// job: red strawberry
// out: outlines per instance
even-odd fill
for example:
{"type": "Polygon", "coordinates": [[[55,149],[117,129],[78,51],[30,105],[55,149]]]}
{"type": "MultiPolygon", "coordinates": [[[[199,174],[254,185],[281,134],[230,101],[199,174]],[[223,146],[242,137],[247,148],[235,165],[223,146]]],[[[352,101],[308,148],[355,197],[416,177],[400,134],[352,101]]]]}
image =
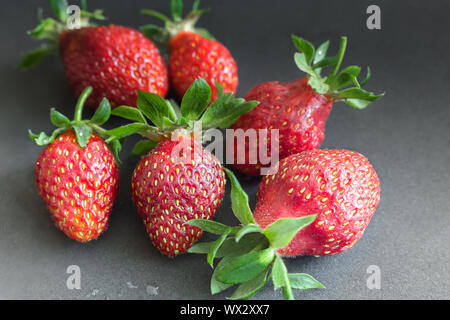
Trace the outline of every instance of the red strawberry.
{"type": "MultiPolygon", "coordinates": [[[[119,171],[113,154],[102,139],[92,129],[91,125],[95,128],[106,121],[110,113],[109,105],[105,99],[90,124],[80,124],[80,119],[76,119],[71,123],[65,116],[52,109],[51,116],[52,122],[61,127],[49,138],[43,133],[36,135],[30,134],[31,138],[39,145],[47,145],[36,161],[35,172],[37,188],[40,195],[44,200],[57,226],[69,237],[80,242],[86,242],[96,238],[105,230],[112,207],[118,191],[119,171]]],[[[80,115],[82,106],[92,88],[87,88],[80,98],[76,113],[80,115]]]]}
{"type": "MultiPolygon", "coordinates": [[[[303,39],[293,36],[294,44],[302,53],[296,53],[295,60],[300,69],[308,73],[308,77],[287,83],[269,82],[257,85],[248,92],[245,98],[260,101],[260,105],[249,113],[242,116],[231,128],[236,129],[241,129],[245,131],[251,129],[268,129],[267,137],[271,138],[271,130],[277,129],[280,137],[276,142],[279,146],[279,158],[282,159],[289,155],[319,148],[325,136],[325,124],[334,101],[343,101],[350,105],[359,109],[366,107],[370,102],[378,99],[383,95],[374,95],[360,88],[369,80],[370,72],[362,84],[358,84],[357,77],[360,72],[360,68],[356,66],[347,67],[337,74],[346,46],[346,37],[342,38],[341,46],[338,57],[325,57],[328,46],[328,41],[321,45],[316,52],[312,44],[303,39]],[[320,77],[321,68],[333,65],[333,69],[328,77],[320,77]],[[356,83],[356,88],[351,88],[340,90],[356,83]]],[[[271,152],[270,141],[264,137],[264,140],[257,140],[255,144],[251,144],[248,140],[239,142],[235,139],[228,142],[228,148],[236,148],[237,143],[245,143],[245,154],[238,155],[235,151],[235,167],[242,172],[252,175],[261,175],[260,167],[269,167],[259,159],[259,147],[270,156],[271,152]],[[253,164],[249,162],[250,154],[258,155],[257,162],[253,164]]]]}
{"type": "Polygon", "coordinates": [[[132,185],[133,200],[146,226],[147,232],[156,248],[166,255],[173,257],[186,251],[201,235],[201,230],[195,227],[184,225],[186,221],[193,219],[211,219],[216,212],[223,198],[225,185],[224,173],[218,160],[198,143],[185,136],[181,136],[179,141],[166,140],[161,143],[140,161],[133,174],[132,185]],[[181,143],[187,147],[191,146],[193,150],[190,155],[193,161],[182,161],[185,159],[174,157],[174,148],[180,147],[181,143]]]}
{"type": "Polygon", "coordinates": [[[230,125],[241,115],[257,105],[255,101],[247,102],[243,99],[235,99],[231,93],[223,95],[210,105],[211,90],[206,81],[201,79],[195,80],[184,96],[180,110],[177,105],[150,93],[140,92],[137,101],[137,109],[126,107],[119,107],[113,110],[113,114],[129,119],[139,121],[107,132],[109,134],[119,138],[137,133],[149,139],[138,142],[134,150],[134,154],[143,154],[150,149],[155,148],[141,159],[134,172],[132,180],[132,192],[133,200],[144,223],[150,238],[157,249],[168,257],[173,257],[188,250],[201,235],[201,230],[193,226],[183,225],[188,221],[201,218],[209,220],[214,216],[223,198],[225,182],[222,168],[219,161],[196,140],[200,132],[193,131],[199,121],[205,130],[213,127],[222,128],[230,125]],[[149,125],[143,115],[149,118],[156,127],[149,125]]]}
{"type": "Polygon", "coordinates": [[[218,97],[216,83],[220,84],[225,92],[230,92],[235,93],[238,85],[237,65],[227,48],[213,38],[211,34],[204,29],[198,28],[194,28],[195,24],[200,16],[208,10],[198,10],[198,1],[192,10],[183,21],[182,16],[182,0],[172,0],[171,4],[173,21],[163,15],[150,10],[142,10],[142,13],[165,20],[165,28],[161,28],[151,25],[142,27],[141,31],[152,39],[161,43],[168,44],[170,49],[169,64],[169,70],[171,85],[177,95],[182,97],[193,81],[199,77],[201,77],[207,81],[212,90],[212,102],[218,97]]]}
{"type": "Polygon", "coordinates": [[[81,242],[85,242],[97,238],[106,228],[113,203],[117,195],[119,175],[118,169],[113,155],[102,139],[93,133],[85,149],[80,147],[72,130],[61,135],[43,151],[36,162],[35,171],[37,187],[55,221],[58,228],[71,238],[81,242]]]}
{"type": "MultiPolygon", "coordinates": [[[[55,9],[55,14],[60,18],[61,22],[51,19],[46,19],[34,30],[29,33],[37,39],[45,39],[50,44],[32,52],[24,57],[20,67],[26,68],[38,63],[46,55],[59,52],[65,71],[67,82],[78,96],[86,86],[92,86],[94,91],[87,101],[87,105],[96,108],[104,96],[110,100],[112,107],[123,105],[135,106],[138,90],[146,91],[165,96],[168,90],[168,79],[166,66],[155,44],[138,31],[134,29],[114,25],[104,26],[91,26],[86,20],[81,20],[81,28],[73,29],[66,28],[69,18],[63,9],[65,1],[61,1],[61,7],[55,9]],[[65,14],[62,16],[59,10],[63,10],[65,14]],[[55,33],[54,29],[61,30],[55,33]]],[[[95,11],[94,17],[104,19],[99,11],[95,11]]]]}
{"type": "MultiPolygon", "coordinates": [[[[263,178],[259,188],[254,215],[250,210],[247,196],[232,173],[227,170],[232,186],[231,197],[233,212],[243,226],[230,227],[215,222],[213,233],[222,235],[213,242],[197,244],[188,251],[195,253],[208,253],[208,261],[211,265],[215,257],[222,257],[213,274],[211,281],[211,289],[214,294],[226,289],[235,284],[244,283],[232,294],[231,299],[248,299],[267,284],[271,277],[275,289],[282,288],[284,299],[294,299],[292,289],[324,288],[321,284],[310,276],[302,273],[288,273],[281,256],[313,255],[318,256],[340,253],[350,248],[359,240],[368,224],[380,200],[380,187],[377,174],[367,159],[359,153],[346,150],[312,150],[289,156],[281,161],[273,169],[274,173],[263,178]]],[[[190,220],[189,224],[208,230],[208,224],[201,220],[190,220]]]]}
{"type": "Polygon", "coordinates": [[[256,207],[254,211],[254,217],[260,228],[265,228],[276,220],[285,217],[300,217],[312,214],[317,214],[315,222],[299,232],[289,244],[277,251],[284,256],[313,255],[319,256],[340,253],[352,247],[362,235],[378,205],[380,198],[380,186],[377,174],[367,159],[361,154],[346,150],[314,150],[292,155],[280,161],[277,173],[264,177],[259,188],[256,207]]]}

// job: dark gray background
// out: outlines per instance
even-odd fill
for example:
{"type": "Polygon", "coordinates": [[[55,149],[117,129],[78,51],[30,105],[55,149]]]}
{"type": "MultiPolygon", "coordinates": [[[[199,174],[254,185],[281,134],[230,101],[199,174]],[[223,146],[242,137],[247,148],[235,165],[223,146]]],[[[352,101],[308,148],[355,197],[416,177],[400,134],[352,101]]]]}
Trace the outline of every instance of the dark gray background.
{"type": "MultiPolygon", "coordinates": [[[[243,96],[254,84],[271,80],[289,81],[304,76],[295,68],[290,34],[295,33],[318,44],[327,39],[332,39],[331,52],[335,52],[341,35],[350,37],[344,64],[370,65],[374,75],[367,88],[376,92],[386,91],[386,96],[362,112],[341,103],[336,103],[329,119],[323,148],[346,148],[356,150],[367,156],[379,174],[382,192],[380,205],[362,239],[349,251],[336,256],[319,258],[305,257],[289,260],[288,267],[291,272],[308,272],[323,282],[327,288],[296,293],[297,299],[449,299],[450,276],[448,271],[450,234],[449,199],[450,158],[449,53],[450,1],[293,1],[203,1],[213,11],[201,19],[200,26],[206,27],[229,48],[238,63],[240,83],[238,95],[243,96]],[[366,29],[366,7],[371,4],[379,4],[382,14],[382,29],[373,31],[366,29]],[[381,290],[369,290],[366,285],[368,265],[378,265],[381,270],[381,290]]],[[[111,215],[109,227],[99,240],[83,245],[70,240],[56,229],[35,189],[33,165],[40,151],[27,137],[27,129],[50,131],[52,127],[48,118],[49,107],[56,107],[65,114],[71,114],[76,100],[65,82],[60,61],[52,58],[29,72],[15,70],[20,54],[39,45],[24,34],[36,24],[36,8],[41,4],[49,15],[46,1],[2,1],[0,14],[2,47],[0,54],[0,95],[1,99],[0,138],[0,298],[51,299],[210,299],[209,282],[211,271],[203,256],[183,255],[173,260],[161,255],[152,245],[130,199],[130,175],[137,161],[126,156],[134,141],[130,140],[125,147],[120,194],[111,215]],[[80,266],[82,274],[81,290],[68,290],[66,268],[72,264],[80,266]],[[158,287],[158,295],[148,295],[147,286],[158,287]]],[[[168,1],[91,1],[90,8],[103,8],[110,22],[136,27],[148,23],[150,19],[139,15],[138,10],[143,7],[167,11],[168,1]]],[[[216,216],[218,220],[233,223],[228,195],[216,216]]],[[[240,177],[253,203],[258,181],[240,177]]],[[[272,299],[282,297],[269,285],[255,298],[272,299]]],[[[232,293],[228,291],[213,298],[225,298],[232,293]]]]}

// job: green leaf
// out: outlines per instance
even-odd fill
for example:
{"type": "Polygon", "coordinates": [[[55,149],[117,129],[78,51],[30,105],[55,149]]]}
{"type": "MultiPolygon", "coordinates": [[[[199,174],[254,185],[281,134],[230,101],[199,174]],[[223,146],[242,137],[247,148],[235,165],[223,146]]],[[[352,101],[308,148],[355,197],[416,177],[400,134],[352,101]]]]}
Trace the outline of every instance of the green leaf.
{"type": "Polygon", "coordinates": [[[122,147],[122,143],[118,140],[114,140],[109,143],[109,144],[111,148],[113,154],[117,162],[120,163],[119,152],[121,151],[122,147]]]}
{"type": "Polygon", "coordinates": [[[86,18],[98,20],[106,20],[106,18],[103,14],[103,10],[99,9],[97,9],[92,12],[89,12],[85,10],[81,10],[80,13],[83,18],[86,18]]]}
{"type": "Polygon", "coordinates": [[[281,248],[289,244],[296,234],[302,229],[310,224],[315,220],[317,215],[309,215],[304,217],[294,218],[281,218],[277,220],[264,229],[264,234],[268,239],[272,248],[281,248]]]}
{"type": "Polygon", "coordinates": [[[360,85],[362,87],[364,87],[370,79],[371,77],[371,72],[370,67],[367,67],[367,73],[366,77],[360,85]]]}
{"type": "Polygon", "coordinates": [[[272,271],[272,281],[274,285],[274,290],[276,290],[288,284],[289,281],[286,267],[281,257],[277,255],[276,255],[273,266],[272,271]]]}
{"type": "Polygon", "coordinates": [[[329,45],[329,40],[327,40],[318,47],[315,53],[313,63],[315,65],[320,62],[324,60],[326,57],[327,52],[329,45]]]}
{"type": "Polygon", "coordinates": [[[179,21],[182,19],[183,9],[183,4],[182,0],[171,0],[171,11],[174,21],[179,21]]]}
{"type": "Polygon", "coordinates": [[[170,36],[166,29],[163,28],[152,24],[151,24],[140,27],[140,31],[147,37],[154,41],[155,42],[162,44],[166,44],[170,37],[170,36]]]}
{"type": "Polygon", "coordinates": [[[87,11],[87,0],[81,0],[81,9],[85,11],[87,11]]]}
{"type": "Polygon", "coordinates": [[[235,238],[230,237],[226,239],[218,251],[216,255],[218,258],[231,255],[238,256],[247,253],[253,249],[257,246],[263,245],[263,249],[268,247],[268,242],[264,235],[259,233],[251,233],[243,236],[239,242],[235,242],[235,238]]]}
{"type": "Polygon", "coordinates": [[[144,9],[140,11],[141,14],[154,17],[165,22],[171,22],[170,18],[169,18],[163,14],[160,13],[156,11],[147,9],[144,9]]]}
{"type": "Polygon", "coordinates": [[[327,82],[329,86],[332,91],[336,91],[342,88],[347,87],[350,85],[355,84],[359,87],[359,84],[356,78],[353,74],[342,71],[337,75],[335,76],[330,76],[327,81],[327,82]]]}
{"type": "Polygon", "coordinates": [[[157,142],[145,139],[146,140],[141,140],[137,142],[133,149],[132,154],[134,156],[141,156],[148,153],[151,150],[155,148],[158,144],[157,142]]]}
{"type": "Polygon", "coordinates": [[[163,117],[165,117],[173,121],[177,120],[176,114],[171,104],[159,96],[148,92],[139,91],[137,101],[137,106],[142,112],[146,116],[158,127],[162,127],[164,123],[163,117]]]}
{"type": "Polygon", "coordinates": [[[337,97],[341,99],[355,99],[364,100],[372,102],[377,100],[383,96],[383,94],[379,95],[375,95],[372,93],[360,88],[349,88],[342,91],[338,92],[337,97]]]}
{"type": "Polygon", "coordinates": [[[241,284],[234,292],[230,299],[235,300],[245,300],[249,299],[253,296],[259,291],[266,285],[267,281],[268,268],[267,268],[259,274],[254,278],[248,281],[241,284]]]}
{"type": "Polygon", "coordinates": [[[220,260],[213,272],[213,273],[211,277],[210,288],[212,296],[213,295],[221,292],[227,289],[233,285],[231,284],[226,284],[217,280],[217,270],[222,268],[230,262],[234,257],[232,256],[226,256],[220,260]]]}
{"type": "Polygon", "coordinates": [[[210,40],[216,40],[215,38],[207,29],[203,28],[195,28],[195,32],[199,34],[203,37],[210,40]]]}
{"type": "Polygon", "coordinates": [[[308,80],[308,83],[317,93],[322,94],[327,94],[330,90],[330,86],[321,78],[319,78],[315,76],[311,76],[308,80]]]}
{"type": "Polygon", "coordinates": [[[242,228],[236,233],[235,240],[237,242],[239,242],[241,238],[247,234],[251,233],[255,233],[255,232],[259,233],[263,233],[263,231],[258,225],[254,224],[248,224],[242,228]]]}
{"type": "Polygon", "coordinates": [[[216,241],[212,241],[208,242],[199,242],[190,247],[187,251],[187,252],[197,254],[207,254],[212,246],[215,242],[216,241]]]}
{"type": "Polygon", "coordinates": [[[119,106],[111,110],[112,115],[124,118],[125,119],[142,123],[147,123],[146,119],[145,118],[140,110],[134,107],[124,106],[119,106]]]}
{"type": "Polygon", "coordinates": [[[64,22],[66,21],[68,16],[67,11],[68,6],[69,6],[67,1],[65,0],[49,0],[50,5],[51,9],[55,15],[60,21],[64,22]]]}
{"type": "MultiPolygon", "coordinates": [[[[234,237],[229,237],[225,240],[216,253],[215,257],[220,258],[232,255],[236,256],[241,255],[247,253],[251,250],[256,246],[268,241],[262,234],[252,233],[254,234],[246,234],[241,242],[236,242],[234,237]]],[[[203,242],[197,243],[191,247],[188,251],[189,253],[202,254],[207,254],[215,241],[209,242],[203,242]]]]}
{"type": "Polygon", "coordinates": [[[150,127],[146,124],[138,123],[127,124],[129,125],[120,126],[120,127],[105,131],[105,134],[111,137],[110,141],[117,139],[123,138],[130,135],[143,132],[150,127]]]}
{"type": "Polygon", "coordinates": [[[233,93],[229,93],[219,96],[209,107],[205,112],[201,118],[203,129],[214,128],[227,128],[238,120],[240,116],[248,112],[257,106],[260,103],[257,101],[246,101],[241,98],[234,98],[233,93]]]}
{"type": "Polygon", "coordinates": [[[237,218],[244,226],[250,224],[256,224],[255,219],[254,221],[253,215],[248,202],[248,196],[242,188],[234,174],[228,169],[224,168],[224,170],[228,176],[231,183],[231,195],[232,209],[234,214],[237,218]]]}
{"type": "Polygon", "coordinates": [[[367,107],[372,101],[356,99],[345,99],[344,102],[350,106],[356,109],[363,109],[367,107]]]}
{"type": "Polygon", "coordinates": [[[81,148],[85,148],[86,147],[89,140],[92,132],[92,128],[88,125],[84,124],[72,124],[73,129],[74,129],[77,140],[78,143],[81,148]]]}
{"type": "Polygon", "coordinates": [[[292,39],[295,46],[300,52],[304,54],[305,60],[308,65],[311,63],[315,55],[315,51],[314,47],[311,43],[304,39],[303,38],[292,35],[292,39]]]}
{"type": "Polygon", "coordinates": [[[292,273],[287,275],[292,288],[297,289],[303,290],[304,289],[321,288],[325,288],[323,284],[322,284],[310,275],[309,274],[301,273],[292,273]]]}
{"type": "Polygon", "coordinates": [[[221,268],[217,267],[217,280],[227,284],[234,284],[248,281],[252,279],[264,270],[272,261],[275,255],[274,250],[269,248],[264,250],[248,253],[230,260],[226,265],[221,268]]]}
{"type": "Polygon", "coordinates": [[[111,107],[109,102],[107,98],[103,98],[90,121],[92,123],[99,124],[97,125],[102,125],[107,122],[111,114],[111,107]]]}
{"type": "Polygon", "coordinates": [[[56,52],[55,48],[47,46],[46,47],[45,45],[41,47],[24,54],[18,66],[19,69],[26,69],[37,65],[42,62],[45,58],[56,53],[56,52]]]}
{"type": "Polygon", "coordinates": [[[197,11],[199,9],[200,1],[201,0],[195,0],[193,3],[192,7],[192,11],[197,11]]]}
{"type": "Polygon", "coordinates": [[[333,56],[331,57],[327,57],[320,61],[314,64],[312,67],[318,74],[322,67],[323,68],[333,65],[337,62],[337,56],[333,56]]]}
{"type": "Polygon", "coordinates": [[[232,229],[231,227],[226,231],[215,241],[214,241],[209,250],[207,256],[207,261],[210,266],[213,267],[213,263],[217,252],[222,245],[229,234],[231,233],[232,229]]]}
{"type": "Polygon", "coordinates": [[[337,57],[337,61],[332,70],[330,74],[332,76],[336,75],[341,65],[343,58],[345,54],[347,43],[347,37],[341,37],[341,40],[339,49],[337,57]]]}
{"type": "Polygon", "coordinates": [[[202,78],[197,78],[191,85],[186,92],[182,100],[181,105],[181,113],[183,117],[187,120],[197,120],[207,107],[209,105],[211,98],[211,89],[208,83],[202,78]]]}
{"type": "Polygon", "coordinates": [[[46,18],[41,22],[32,30],[28,31],[29,36],[30,35],[36,39],[49,39],[54,40],[58,33],[58,24],[54,19],[50,18],[46,18]]]}
{"type": "Polygon", "coordinates": [[[230,227],[218,222],[210,220],[202,219],[193,219],[185,222],[185,224],[186,224],[197,227],[203,230],[213,234],[221,235],[226,232],[227,232],[230,227]]]}
{"type": "Polygon", "coordinates": [[[309,64],[306,60],[306,58],[304,54],[302,53],[295,53],[294,58],[294,60],[298,68],[304,72],[310,75],[314,76],[318,76],[314,70],[309,64]]]}
{"type": "Polygon", "coordinates": [[[218,97],[220,97],[224,95],[224,89],[223,85],[216,81],[215,82],[216,92],[218,97]]]}
{"type": "Polygon", "coordinates": [[[359,66],[351,65],[353,66],[349,66],[343,69],[342,70],[340,73],[347,73],[352,75],[356,77],[358,77],[360,73],[361,69],[359,66]]]}
{"type": "Polygon", "coordinates": [[[53,125],[57,126],[58,127],[65,127],[69,126],[71,122],[70,122],[69,118],[68,118],[59,112],[52,108],[50,112],[50,119],[53,125]]]}
{"type": "Polygon", "coordinates": [[[57,136],[61,133],[61,129],[58,129],[54,131],[50,137],[48,136],[43,132],[42,132],[38,135],[33,134],[31,130],[29,130],[29,137],[39,146],[45,146],[49,144],[55,140],[57,136]]]}

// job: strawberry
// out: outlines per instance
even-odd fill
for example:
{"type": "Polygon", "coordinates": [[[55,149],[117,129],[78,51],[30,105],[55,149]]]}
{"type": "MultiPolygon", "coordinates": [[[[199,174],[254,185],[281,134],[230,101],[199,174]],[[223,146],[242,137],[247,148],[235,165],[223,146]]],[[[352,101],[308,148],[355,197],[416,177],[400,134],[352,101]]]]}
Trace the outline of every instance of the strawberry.
{"type": "Polygon", "coordinates": [[[196,218],[211,219],[216,212],[223,198],[225,185],[225,177],[221,166],[217,159],[191,138],[186,136],[180,136],[179,141],[165,140],[159,143],[157,147],[141,159],[133,174],[132,185],[133,200],[137,207],[139,214],[144,220],[147,232],[156,248],[166,255],[173,257],[187,250],[201,235],[201,230],[195,227],[183,225],[186,221],[196,218]],[[176,148],[183,144],[192,146],[193,150],[191,155],[195,162],[176,161],[172,156],[176,148]]]}
{"type": "Polygon", "coordinates": [[[94,26],[88,22],[88,18],[105,19],[99,9],[91,13],[81,11],[80,29],[70,27],[71,18],[67,14],[67,4],[64,0],[49,1],[54,4],[52,8],[59,21],[49,18],[45,19],[33,30],[29,32],[35,39],[44,39],[48,44],[25,55],[20,65],[21,68],[27,68],[40,62],[45,56],[58,53],[63,63],[67,82],[76,95],[80,94],[86,86],[91,86],[95,89],[86,104],[91,107],[96,108],[104,97],[108,98],[113,108],[120,105],[135,105],[138,90],[148,91],[164,97],[168,90],[168,79],[166,66],[155,44],[138,31],[134,29],[115,25],[103,26],[94,26]]]}
{"type": "Polygon", "coordinates": [[[212,266],[215,258],[221,258],[214,271],[211,280],[211,290],[213,294],[220,292],[236,284],[241,284],[230,298],[235,299],[248,299],[261,289],[271,279],[275,289],[282,288],[284,299],[294,299],[292,289],[323,288],[323,285],[309,275],[301,273],[288,273],[283,261],[282,256],[293,257],[303,255],[325,256],[340,253],[352,247],[360,238],[371,219],[380,200],[380,186],[377,174],[367,159],[359,153],[347,150],[312,150],[289,156],[282,160],[273,169],[274,173],[263,178],[259,188],[255,210],[252,215],[248,202],[248,197],[231,171],[226,171],[232,183],[231,199],[233,212],[240,222],[241,226],[230,227],[217,222],[198,219],[188,221],[189,225],[196,226],[221,236],[216,241],[199,243],[190,248],[189,253],[206,253],[208,262],[212,266]]]}
{"type": "MultiPolygon", "coordinates": [[[[80,242],[86,242],[99,237],[106,227],[111,210],[118,191],[119,173],[115,158],[103,139],[107,137],[99,126],[108,120],[110,113],[110,107],[108,102],[105,98],[91,120],[87,121],[81,120],[81,114],[84,102],[93,89],[89,86],[80,97],[76,109],[74,122],[52,108],[50,115],[52,123],[59,126],[50,137],[43,133],[36,135],[30,132],[30,137],[40,146],[46,146],[36,161],[35,170],[36,183],[39,194],[44,200],[57,226],[61,230],[69,237],[80,242]]],[[[117,141],[113,145],[116,153],[120,146],[117,141]]]]}
{"type": "Polygon", "coordinates": [[[201,235],[201,229],[183,224],[189,220],[199,218],[209,220],[214,216],[223,198],[225,183],[224,174],[219,160],[197,141],[200,133],[196,129],[199,124],[204,129],[227,127],[239,118],[239,116],[256,106],[258,102],[234,98],[232,93],[222,94],[210,105],[211,89],[206,81],[200,78],[195,80],[184,96],[180,109],[176,104],[151,93],[139,92],[137,103],[138,109],[122,106],[112,110],[113,114],[137,122],[107,131],[107,134],[120,138],[136,133],[148,138],[137,143],[133,154],[145,154],[148,150],[152,150],[141,159],[134,171],[132,181],[132,198],[143,221],[147,232],[155,247],[162,253],[170,257],[174,257],[188,250],[201,235]],[[149,118],[155,126],[149,125],[145,117],[149,118]]]}
{"type": "Polygon", "coordinates": [[[311,255],[319,256],[336,254],[351,248],[359,239],[368,225],[380,199],[380,186],[377,174],[367,159],[362,155],[356,152],[345,150],[312,150],[289,156],[280,162],[277,174],[265,176],[259,188],[256,207],[254,211],[254,217],[258,225],[262,228],[283,217],[299,217],[311,214],[317,214],[316,221],[296,235],[289,245],[278,250],[281,255],[288,256],[311,255]]]}
{"type": "Polygon", "coordinates": [[[237,65],[235,61],[227,48],[216,40],[209,32],[201,28],[195,28],[195,24],[201,15],[209,10],[203,9],[198,9],[199,1],[195,1],[192,11],[182,20],[183,4],[182,0],[171,0],[171,5],[173,21],[168,17],[152,10],[142,10],[141,13],[161,19],[166,23],[164,28],[153,25],[142,26],[141,31],[154,41],[169,46],[169,70],[171,86],[179,97],[182,97],[191,84],[196,78],[201,77],[207,81],[212,90],[212,97],[211,101],[215,101],[218,96],[216,84],[220,84],[223,88],[225,92],[230,92],[235,93],[238,85],[237,65]]]}
{"type": "Polygon", "coordinates": [[[312,44],[303,39],[293,36],[294,44],[301,53],[295,53],[295,61],[298,67],[307,74],[308,77],[284,83],[276,82],[268,82],[257,85],[250,90],[245,97],[247,99],[260,101],[260,105],[249,113],[242,116],[231,128],[236,129],[241,129],[245,131],[252,129],[268,131],[267,136],[258,140],[253,144],[246,141],[229,140],[227,148],[236,149],[236,144],[244,143],[245,154],[238,155],[235,153],[235,166],[238,170],[250,175],[261,175],[260,169],[268,166],[260,159],[260,151],[266,152],[270,158],[272,152],[270,139],[273,130],[278,130],[278,135],[272,138],[279,147],[279,159],[307,150],[311,150],[319,148],[325,136],[325,125],[333,103],[339,101],[343,101],[353,107],[360,109],[364,108],[371,102],[378,99],[383,95],[375,95],[362,89],[371,76],[369,68],[367,78],[360,84],[357,79],[362,68],[355,66],[348,66],[338,73],[346,47],[346,37],[342,37],[338,56],[326,57],[329,41],[324,43],[316,50],[312,44]],[[321,69],[328,66],[333,66],[330,74],[326,77],[321,77],[321,69]],[[259,156],[254,163],[249,160],[251,154],[259,156]],[[354,84],[354,88],[346,88],[354,84]]]}

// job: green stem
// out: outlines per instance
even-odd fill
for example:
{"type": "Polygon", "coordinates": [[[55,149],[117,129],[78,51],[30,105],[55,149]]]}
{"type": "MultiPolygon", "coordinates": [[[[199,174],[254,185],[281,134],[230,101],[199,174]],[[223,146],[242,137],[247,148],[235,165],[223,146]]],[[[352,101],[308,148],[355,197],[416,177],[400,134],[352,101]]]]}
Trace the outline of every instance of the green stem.
{"type": "Polygon", "coordinates": [[[347,42],[347,37],[343,36],[341,39],[340,45],[338,53],[338,59],[332,70],[330,74],[330,76],[332,76],[336,75],[338,70],[339,70],[341,64],[345,53],[347,42]]]}
{"type": "Polygon", "coordinates": [[[288,283],[283,287],[282,292],[283,290],[283,295],[286,301],[287,300],[295,300],[294,297],[292,290],[292,289],[289,283],[288,283]]]}
{"type": "Polygon", "coordinates": [[[82,117],[82,113],[84,105],[87,99],[91,93],[92,93],[93,89],[90,85],[89,87],[86,87],[81,94],[77,102],[75,109],[74,117],[74,121],[81,121],[82,117]]]}

